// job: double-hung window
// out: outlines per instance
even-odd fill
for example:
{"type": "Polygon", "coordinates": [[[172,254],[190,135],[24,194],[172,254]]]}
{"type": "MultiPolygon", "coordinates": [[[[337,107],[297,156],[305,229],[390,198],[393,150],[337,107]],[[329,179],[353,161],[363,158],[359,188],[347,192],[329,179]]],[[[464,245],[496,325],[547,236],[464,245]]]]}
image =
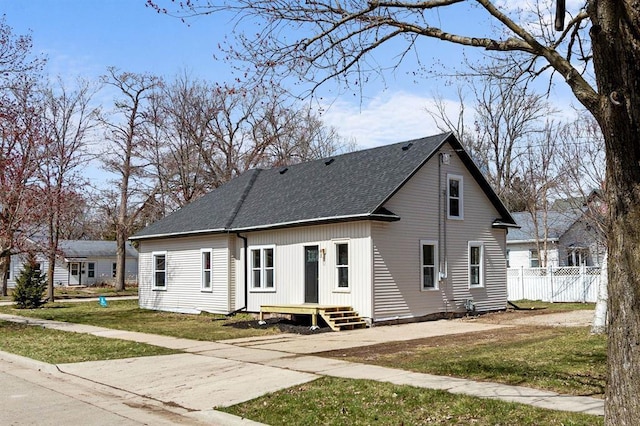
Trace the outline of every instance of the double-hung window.
{"type": "Polygon", "coordinates": [[[484,287],[484,247],[482,242],[469,242],[468,250],[469,254],[468,261],[469,287],[484,287]]]}
{"type": "Polygon", "coordinates": [[[258,290],[275,290],[274,247],[255,247],[250,250],[251,273],[252,281],[252,288],[258,290]]]}
{"type": "Polygon", "coordinates": [[[336,280],[338,289],[349,289],[349,250],[347,242],[337,242],[335,245],[336,267],[336,280]]]}
{"type": "Polygon", "coordinates": [[[438,261],[437,242],[433,241],[429,241],[421,240],[420,245],[421,273],[421,285],[422,290],[428,290],[437,289],[438,277],[438,261]]]}
{"type": "Polygon", "coordinates": [[[212,249],[201,249],[201,291],[212,291],[212,249]]]}
{"type": "Polygon", "coordinates": [[[166,253],[164,252],[152,253],[152,265],[153,269],[152,284],[153,288],[156,289],[162,290],[166,289],[167,281],[167,270],[166,253]]]}
{"type": "Polygon", "coordinates": [[[463,177],[458,175],[447,175],[447,215],[449,219],[463,219],[463,177]]]}
{"type": "Polygon", "coordinates": [[[95,278],[95,263],[93,262],[89,262],[87,268],[88,278],[95,278]]]}
{"type": "Polygon", "coordinates": [[[529,254],[530,266],[532,268],[536,268],[540,267],[540,263],[539,254],[538,250],[533,249],[535,250],[530,250],[529,254]]]}

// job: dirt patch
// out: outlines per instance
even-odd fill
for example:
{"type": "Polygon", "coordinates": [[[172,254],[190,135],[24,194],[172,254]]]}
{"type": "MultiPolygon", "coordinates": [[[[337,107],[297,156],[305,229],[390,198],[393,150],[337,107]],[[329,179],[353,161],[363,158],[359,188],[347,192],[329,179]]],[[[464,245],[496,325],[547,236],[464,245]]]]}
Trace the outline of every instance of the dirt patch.
{"type": "Polygon", "coordinates": [[[295,319],[279,318],[275,317],[266,319],[262,325],[258,320],[242,321],[226,324],[225,326],[241,329],[259,329],[273,327],[278,328],[281,332],[305,335],[315,334],[327,332],[332,332],[331,328],[327,326],[322,326],[315,329],[311,327],[310,319],[302,317],[296,317],[295,319]]]}
{"type": "Polygon", "coordinates": [[[520,338],[529,336],[541,328],[521,326],[519,327],[511,327],[467,333],[429,337],[426,338],[403,341],[383,343],[369,346],[343,349],[318,353],[314,355],[337,358],[346,357],[354,357],[362,359],[365,362],[370,362],[389,354],[413,353],[418,348],[422,346],[436,347],[441,346],[457,346],[462,347],[479,344],[487,344],[495,342],[502,342],[506,340],[517,340],[520,338]]]}
{"type": "Polygon", "coordinates": [[[541,326],[554,326],[575,327],[590,326],[593,320],[594,311],[590,310],[576,310],[561,312],[543,309],[523,310],[511,310],[489,313],[473,317],[467,317],[462,320],[467,321],[474,321],[493,324],[541,326]]]}

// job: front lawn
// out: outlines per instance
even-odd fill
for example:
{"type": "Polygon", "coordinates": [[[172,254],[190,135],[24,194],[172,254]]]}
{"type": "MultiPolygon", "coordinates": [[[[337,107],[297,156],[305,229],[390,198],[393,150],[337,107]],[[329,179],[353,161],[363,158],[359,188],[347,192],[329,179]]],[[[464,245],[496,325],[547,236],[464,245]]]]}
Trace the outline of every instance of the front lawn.
{"type": "Polygon", "coordinates": [[[42,308],[33,310],[25,309],[17,309],[8,306],[0,307],[0,312],[43,319],[92,325],[123,330],[165,335],[196,340],[211,341],[274,334],[280,333],[279,329],[272,327],[266,327],[251,328],[246,326],[248,321],[255,319],[247,314],[240,314],[228,318],[223,315],[208,314],[204,313],[197,315],[173,313],[140,309],[137,300],[122,300],[108,299],[108,307],[101,307],[98,302],[67,303],[61,302],[46,305],[42,308]]]}
{"type": "MultiPolygon", "coordinates": [[[[60,286],[54,287],[54,297],[57,301],[59,299],[80,298],[88,298],[102,296],[112,297],[115,296],[138,296],[138,286],[127,286],[124,291],[116,291],[114,287],[109,285],[105,285],[103,286],[91,286],[87,287],[75,286],[60,286]]],[[[13,301],[12,294],[12,289],[8,289],[8,296],[0,296],[0,301],[13,301]]]]}
{"type": "Polygon", "coordinates": [[[16,354],[49,363],[57,364],[87,361],[117,359],[133,357],[174,354],[180,352],[174,350],[141,343],[132,342],[123,340],[98,337],[92,335],[61,331],[23,324],[0,321],[0,350],[16,354]]]}
{"type": "Polygon", "coordinates": [[[582,303],[578,302],[572,303],[557,302],[553,303],[549,302],[526,300],[519,300],[512,303],[524,310],[539,310],[543,309],[551,313],[551,311],[556,312],[562,312],[576,310],[595,310],[595,303],[582,303]]]}
{"type": "Polygon", "coordinates": [[[252,420],[275,425],[473,425],[480,426],[521,425],[603,425],[603,417],[542,409],[526,405],[449,393],[438,390],[432,390],[372,381],[324,377],[315,381],[287,389],[221,410],[252,420]]]}
{"type": "Polygon", "coordinates": [[[602,398],[604,394],[606,367],[606,337],[590,335],[588,328],[576,327],[571,328],[553,327],[514,327],[496,330],[376,345],[368,347],[334,351],[320,354],[350,361],[367,363],[425,373],[466,378],[550,390],[565,394],[596,396],[602,398]]]}

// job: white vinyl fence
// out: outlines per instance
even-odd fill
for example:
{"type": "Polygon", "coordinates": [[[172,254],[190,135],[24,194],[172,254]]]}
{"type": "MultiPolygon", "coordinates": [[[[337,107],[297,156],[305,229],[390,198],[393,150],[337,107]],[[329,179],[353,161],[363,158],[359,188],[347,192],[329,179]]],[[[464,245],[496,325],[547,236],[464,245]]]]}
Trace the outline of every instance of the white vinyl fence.
{"type": "Polygon", "coordinates": [[[596,302],[601,271],[599,267],[582,267],[518,268],[507,268],[508,300],[512,301],[525,299],[530,300],[539,300],[549,302],[596,302]]]}

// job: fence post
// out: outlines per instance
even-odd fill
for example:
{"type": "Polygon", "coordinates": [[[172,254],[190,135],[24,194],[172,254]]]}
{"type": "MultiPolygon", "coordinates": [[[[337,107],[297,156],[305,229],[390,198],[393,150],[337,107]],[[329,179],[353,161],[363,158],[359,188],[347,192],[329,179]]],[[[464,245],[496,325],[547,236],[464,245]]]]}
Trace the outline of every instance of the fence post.
{"type": "Polygon", "coordinates": [[[523,270],[524,268],[525,267],[521,266],[518,275],[518,277],[521,290],[522,299],[525,299],[524,282],[523,276],[524,276],[523,270]]]}
{"type": "Polygon", "coordinates": [[[553,272],[551,267],[547,265],[547,274],[548,280],[550,287],[550,302],[554,304],[554,285],[553,272]]]}
{"type": "Polygon", "coordinates": [[[586,291],[587,293],[586,284],[586,268],[584,264],[583,264],[581,265],[580,266],[580,278],[582,289],[582,303],[586,303],[586,291]]]}

